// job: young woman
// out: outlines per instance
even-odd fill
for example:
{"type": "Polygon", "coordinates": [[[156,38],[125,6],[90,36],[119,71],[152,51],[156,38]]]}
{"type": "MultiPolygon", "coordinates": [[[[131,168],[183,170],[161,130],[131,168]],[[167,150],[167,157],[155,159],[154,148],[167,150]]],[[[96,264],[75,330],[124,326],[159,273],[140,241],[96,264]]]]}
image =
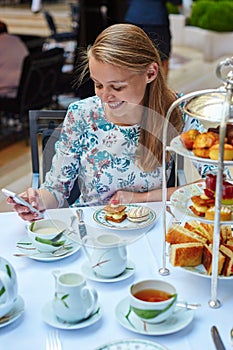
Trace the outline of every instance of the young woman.
{"type": "MultiPolygon", "coordinates": [[[[68,109],[59,141],[56,146],[56,150],[51,169],[47,174],[45,181],[39,190],[29,189],[21,195],[34,206],[40,210],[62,206],[74,185],[75,180],[78,176],[81,194],[74,205],[95,205],[103,204],[116,200],[122,203],[154,201],[161,200],[162,174],[162,138],[163,122],[168,109],[177,98],[176,94],[168,88],[158,52],[152,42],[143,30],[132,24],[117,24],[107,28],[98,36],[93,45],[86,52],[82,79],[89,70],[91,78],[94,82],[96,96],[91,97],[71,104],[68,109]]],[[[171,115],[168,135],[170,139],[184,130],[184,119],[178,107],[171,115]]],[[[8,202],[13,204],[21,217],[26,220],[35,220],[38,216],[29,212],[27,208],[16,204],[9,197],[8,202]]],[[[166,168],[168,179],[171,171],[172,158],[168,153],[166,168]]]]}

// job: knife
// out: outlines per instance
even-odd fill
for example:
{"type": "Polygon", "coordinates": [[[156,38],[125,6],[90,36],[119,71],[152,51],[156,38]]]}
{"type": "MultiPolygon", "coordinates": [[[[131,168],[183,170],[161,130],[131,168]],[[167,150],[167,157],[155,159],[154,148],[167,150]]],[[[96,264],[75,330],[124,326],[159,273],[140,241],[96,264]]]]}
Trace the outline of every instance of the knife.
{"type": "Polygon", "coordinates": [[[78,225],[80,237],[82,240],[87,234],[86,226],[83,219],[83,210],[81,209],[77,209],[76,212],[78,219],[78,225]]]}
{"type": "Polygon", "coordinates": [[[217,328],[216,326],[212,326],[211,329],[211,333],[215,346],[217,350],[226,350],[226,349],[223,343],[217,328]]]}

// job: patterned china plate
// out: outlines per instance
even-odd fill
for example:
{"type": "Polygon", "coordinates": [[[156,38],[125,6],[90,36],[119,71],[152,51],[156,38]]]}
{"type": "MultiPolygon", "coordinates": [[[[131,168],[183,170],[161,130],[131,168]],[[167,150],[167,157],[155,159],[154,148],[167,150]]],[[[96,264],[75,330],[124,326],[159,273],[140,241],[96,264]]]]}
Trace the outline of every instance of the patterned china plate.
{"type": "Polygon", "coordinates": [[[97,309],[91,316],[84,320],[76,323],[69,323],[64,321],[64,322],[59,321],[53,311],[52,301],[50,301],[46,303],[42,309],[42,315],[43,321],[53,327],[60,329],[68,330],[72,330],[84,328],[89,326],[95,323],[102,317],[102,313],[100,305],[99,307],[98,305],[97,309]]]}
{"type": "Polygon", "coordinates": [[[87,261],[81,266],[82,272],[88,279],[99,282],[108,282],[106,283],[114,282],[118,282],[126,279],[132,276],[135,272],[135,266],[133,262],[129,260],[127,264],[127,266],[124,272],[120,275],[116,277],[109,278],[105,278],[94,273],[88,261],[87,261]]]}
{"type": "Polygon", "coordinates": [[[144,322],[137,317],[132,311],[127,319],[126,315],[127,315],[129,311],[129,296],[119,302],[115,310],[115,314],[117,319],[122,326],[127,329],[135,333],[147,335],[151,335],[155,336],[171,334],[177,332],[181,330],[190,324],[194,317],[194,310],[187,310],[186,308],[176,307],[173,315],[163,322],[155,324],[151,324],[144,322]]]}
{"type": "MultiPolygon", "coordinates": [[[[96,223],[107,228],[115,230],[136,230],[144,228],[147,228],[155,222],[156,218],[156,214],[153,210],[149,208],[149,217],[146,221],[138,222],[132,222],[127,219],[126,219],[120,223],[116,223],[105,219],[106,212],[105,212],[102,207],[101,209],[96,210],[93,215],[93,218],[96,223]]],[[[139,207],[139,205],[129,204],[126,209],[126,213],[133,207],[139,207]]]]}
{"type": "Polygon", "coordinates": [[[17,242],[17,248],[19,253],[26,254],[28,258],[34,259],[34,260],[50,262],[66,258],[74,254],[80,250],[81,246],[71,240],[67,240],[66,244],[68,243],[72,243],[72,248],[67,251],[67,254],[60,256],[54,256],[49,253],[43,252],[41,252],[35,248],[30,240],[26,234],[25,236],[20,239],[21,240],[17,242]],[[31,247],[32,248],[31,252],[29,249],[27,249],[31,247]]]}
{"type": "Polygon", "coordinates": [[[24,312],[24,301],[21,296],[18,296],[16,301],[13,307],[9,312],[8,314],[3,317],[0,318],[0,328],[4,327],[10,324],[18,319],[24,312]]]}
{"type": "MultiPolygon", "coordinates": [[[[170,201],[171,203],[175,208],[186,216],[192,217],[196,219],[200,217],[199,217],[192,212],[189,208],[192,204],[191,197],[197,195],[202,195],[205,187],[205,182],[203,181],[204,182],[200,182],[192,184],[179,188],[176,191],[175,190],[171,196],[170,201]]],[[[206,219],[202,217],[201,216],[201,221],[210,223],[214,222],[206,219]]],[[[230,224],[233,222],[231,221],[224,221],[224,224],[230,224]]]]}
{"type": "MultiPolygon", "coordinates": [[[[182,156],[187,157],[190,159],[195,160],[197,160],[206,164],[208,163],[213,164],[217,164],[218,162],[218,160],[214,160],[207,158],[196,157],[192,151],[186,149],[183,145],[180,138],[180,135],[179,135],[172,140],[170,144],[170,148],[174,151],[182,156]]],[[[224,164],[227,165],[232,165],[233,163],[233,161],[224,161],[224,164]]]]}
{"type": "Polygon", "coordinates": [[[106,344],[94,350],[168,350],[168,348],[163,346],[160,344],[151,341],[135,339],[128,339],[124,340],[121,340],[106,344]]]}

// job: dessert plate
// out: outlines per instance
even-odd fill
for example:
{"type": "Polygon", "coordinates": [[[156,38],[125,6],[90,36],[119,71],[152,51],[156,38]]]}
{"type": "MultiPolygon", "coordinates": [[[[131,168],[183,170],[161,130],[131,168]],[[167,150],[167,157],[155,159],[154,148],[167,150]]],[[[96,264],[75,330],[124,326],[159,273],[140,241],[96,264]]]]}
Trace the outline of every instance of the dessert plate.
{"type": "Polygon", "coordinates": [[[174,312],[172,316],[165,321],[160,323],[155,324],[151,324],[144,322],[137,317],[132,311],[128,317],[125,316],[129,313],[129,296],[120,301],[117,306],[115,310],[115,314],[117,319],[122,326],[127,329],[135,333],[155,336],[171,334],[177,332],[181,330],[190,324],[193,319],[194,315],[194,310],[187,310],[186,308],[176,307],[174,312]]]}
{"type": "Polygon", "coordinates": [[[27,235],[26,235],[20,239],[21,240],[17,242],[17,248],[19,252],[20,253],[25,254],[26,257],[36,260],[50,262],[66,258],[74,254],[80,250],[81,246],[73,241],[68,239],[66,243],[67,244],[71,243],[72,244],[70,249],[68,251],[67,249],[67,254],[59,256],[54,256],[50,253],[42,252],[35,248],[27,235]],[[32,248],[31,250],[29,249],[32,248]]]}
{"type": "Polygon", "coordinates": [[[89,326],[95,323],[101,318],[102,314],[101,308],[99,305],[94,313],[86,319],[82,321],[75,323],[69,323],[64,321],[64,322],[59,321],[53,311],[52,302],[52,301],[47,302],[42,309],[42,315],[43,321],[51,326],[59,329],[72,330],[84,328],[89,326]]]}
{"type": "Polygon", "coordinates": [[[124,339],[126,340],[121,340],[109,343],[101,346],[95,349],[96,350],[168,350],[168,348],[161,345],[161,344],[145,340],[133,339],[124,339]]]}
{"type": "MultiPolygon", "coordinates": [[[[190,150],[186,149],[182,143],[179,135],[172,140],[170,144],[170,148],[174,151],[182,156],[187,157],[190,159],[195,160],[199,161],[197,162],[202,162],[206,164],[208,163],[213,164],[217,164],[218,162],[218,160],[213,160],[208,158],[204,158],[195,156],[193,152],[190,150]]],[[[224,164],[227,165],[233,165],[233,161],[226,161],[225,159],[224,164]]]]}
{"type": "MultiPolygon", "coordinates": [[[[109,221],[105,219],[106,212],[105,212],[102,207],[94,212],[93,217],[94,221],[98,224],[107,228],[114,230],[136,230],[144,228],[148,228],[150,226],[155,222],[156,218],[156,214],[153,210],[149,208],[149,217],[147,220],[140,222],[133,222],[126,219],[120,223],[109,221]]],[[[140,207],[139,205],[129,204],[126,208],[126,213],[132,208],[137,207],[135,208],[140,207]]]]}
{"type": "Polygon", "coordinates": [[[101,282],[118,282],[126,279],[132,276],[135,272],[135,266],[133,262],[129,260],[127,264],[127,266],[124,272],[120,275],[116,277],[110,278],[105,278],[98,275],[94,273],[88,261],[87,261],[83,264],[81,268],[82,272],[85,276],[87,278],[94,281],[101,282]]]}
{"type": "Polygon", "coordinates": [[[18,296],[16,301],[13,307],[8,314],[0,318],[0,328],[8,325],[17,320],[24,312],[24,301],[21,296],[18,296]]]}
{"type": "MultiPolygon", "coordinates": [[[[213,221],[212,220],[208,220],[203,217],[200,218],[199,216],[195,215],[189,207],[192,205],[191,197],[197,195],[202,195],[205,187],[205,183],[204,181],[202,182],[195,183],[188,185],[184,186],[180,188],[173,192],[170,198],[171,203],[176,209],[177,210],[182,213],[186,216],[192,217],[196,219],[198,218],[202,221],[204,222],[213,223],[213,221]]],[[[229,226],[232,222],[233,221],[224,221],[224,224],[229,224],[229,226]]]]}

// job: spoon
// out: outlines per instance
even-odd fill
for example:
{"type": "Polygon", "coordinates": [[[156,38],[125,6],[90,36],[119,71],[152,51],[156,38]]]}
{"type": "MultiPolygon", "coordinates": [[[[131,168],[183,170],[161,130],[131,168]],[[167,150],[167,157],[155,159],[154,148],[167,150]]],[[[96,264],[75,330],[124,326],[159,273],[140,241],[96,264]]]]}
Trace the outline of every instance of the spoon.
{"type": "Polygon", "coordinates": [[[70,243],[65,245],[61,247],[60,247],[52,252],[41,252],[41,251],[31,254],[20,253],[12,254],[17,257],[22,257],[33,256],[45,253],[47,255],[53,256],[57,257],[66,255],[67,253],[68,255],[69,250],[73,248],[72,243],[70,243]]]}
{"type": "Polygon", "coordinates": [[[172,211],[169,205],[166,205],[166,210],[170,215],[171,213],[171,215],[173,218],[173,223],[176,224],[181,224],[181,221],[177,219],[173,212],[172,211]]]}
{"type": "Polygon", "coordinates": [[[179,302],[178,303],[177,301],[176,306],[192,310],[194,310],[202,306],[200,305],[202,304],[195,303],[179,302]]]}

